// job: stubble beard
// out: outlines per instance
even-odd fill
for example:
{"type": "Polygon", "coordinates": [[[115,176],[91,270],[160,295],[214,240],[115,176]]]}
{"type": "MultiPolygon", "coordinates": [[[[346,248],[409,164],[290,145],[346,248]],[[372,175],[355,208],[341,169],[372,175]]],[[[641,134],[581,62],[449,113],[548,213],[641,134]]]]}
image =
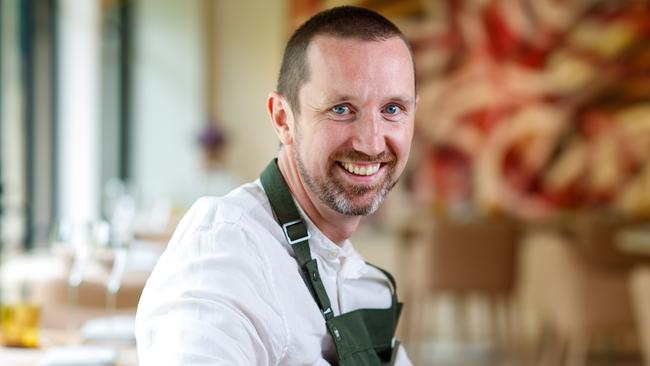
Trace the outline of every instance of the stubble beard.
{"type": "MultiPolygon", "coordinates": [[[[378,184],[373,186],[357,185],[346,184],[337,179],[333,171],[337,164],[335,159],[331,159],[332,163],[330,165],[327,179],[320,179],[312,176],[307,169],[302,159],[299,151],[295,148],[294,156],[300,174],[308,189],[322,202],[335,211],[344,215],[351,216],[366,216],[375,212],[384,200],[389,191],[396,185],[398,179],[393,179],[395,164],[394,156],[385,166],[387,171],[384,180],[378,184]],[[356,199],[364,196],[373,191],[376,191],[369,204],[356,204],[356,199]]],[[[338,156],[339,158],[348,156],[355,157],[359,157],[359,155],[365,155],[364,161],[376,161],[376,160],[364,154],[355,151],[338,156]]]]}

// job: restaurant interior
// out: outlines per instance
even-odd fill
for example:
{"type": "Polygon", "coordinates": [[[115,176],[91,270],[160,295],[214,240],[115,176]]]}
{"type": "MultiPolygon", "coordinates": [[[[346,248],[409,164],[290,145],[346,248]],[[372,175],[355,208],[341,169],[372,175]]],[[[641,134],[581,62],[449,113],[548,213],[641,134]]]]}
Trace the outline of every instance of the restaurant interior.
{"type": "Polygon", "coordinates": [[[372,8],[396,23],[412,43],[419,99],[410,161],[401,179],[376,214],[364,218],[351,242],[367,260],[395,274],[400,298],[406,303],[397,332],[414,365],[445,366],[503,365],[522,366],[650,365],[650,0],[249,0],[0,0],[0,366],[138,365],[133,321],[141,291],[181,217],[199,196],[221,196],[243,183],[255,180],[279,147],[265,108],[266,96],[274,90],[285,43],[293,30],[317,11],[345,4],[372,8]]]}

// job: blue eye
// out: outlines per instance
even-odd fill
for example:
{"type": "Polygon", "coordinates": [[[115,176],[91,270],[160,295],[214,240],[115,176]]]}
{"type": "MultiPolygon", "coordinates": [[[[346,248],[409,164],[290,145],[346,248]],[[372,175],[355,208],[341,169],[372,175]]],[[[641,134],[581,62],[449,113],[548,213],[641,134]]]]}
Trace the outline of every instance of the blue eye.
{"type": "Polygon", "coordinates": [[[336,105],[330,110],[336,114],[341,115],[351,112],[348,106],[344,105],[336,105]]]}
{"type": "Polygon", "coordinates": [[[401,110],[402,109],[398,106],[394,104],[389,104],[391,105],[386,106],[384,110],[387,114],[392,115],[394,115],[400,112],[401,110]]]}

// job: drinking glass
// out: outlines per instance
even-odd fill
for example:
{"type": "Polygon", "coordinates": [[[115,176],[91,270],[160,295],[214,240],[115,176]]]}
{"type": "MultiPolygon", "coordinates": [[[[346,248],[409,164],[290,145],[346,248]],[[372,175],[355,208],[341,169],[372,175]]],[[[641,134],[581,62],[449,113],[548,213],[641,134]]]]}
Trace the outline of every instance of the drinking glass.
{"type": "Polygon", "coordinates": [[[110,275],[108,276],[106,285],[107,305],[107,310],[113,315],[117,309],[117,294],[121,286],[122,281],[127,265],[129,249],[130,245],[134,238],[133,225],[135,218],[136,211],[135,200],[131,195],[123,194],[116,200],[113,212],[111,218],[111,238],[109,246],[112,252],[113,263],[110,275]]]}

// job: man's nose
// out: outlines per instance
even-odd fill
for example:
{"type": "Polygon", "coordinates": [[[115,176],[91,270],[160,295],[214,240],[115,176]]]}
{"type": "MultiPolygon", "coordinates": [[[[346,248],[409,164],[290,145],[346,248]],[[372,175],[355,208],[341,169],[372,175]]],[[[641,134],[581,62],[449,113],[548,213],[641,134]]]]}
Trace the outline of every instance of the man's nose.
{"type": "Polygon", "coordinates": [[[353,141],[353,149],[371,156],[375,156],[385,151],[385,138],[382,126],[382,122],[378,117],[373,115],[357,121],[356,125],[355,134],[353,141]]]}

